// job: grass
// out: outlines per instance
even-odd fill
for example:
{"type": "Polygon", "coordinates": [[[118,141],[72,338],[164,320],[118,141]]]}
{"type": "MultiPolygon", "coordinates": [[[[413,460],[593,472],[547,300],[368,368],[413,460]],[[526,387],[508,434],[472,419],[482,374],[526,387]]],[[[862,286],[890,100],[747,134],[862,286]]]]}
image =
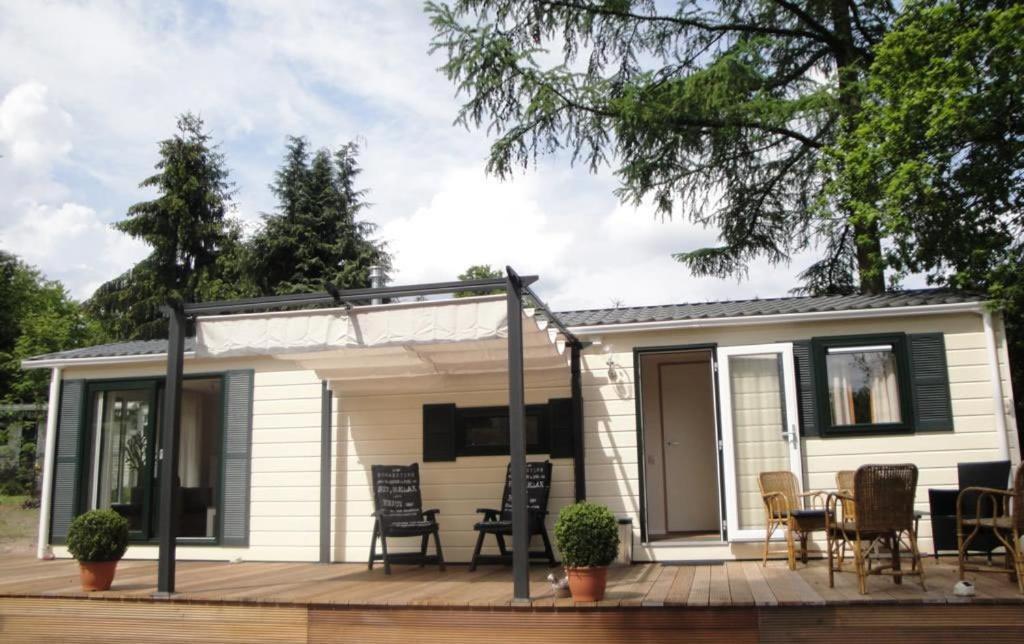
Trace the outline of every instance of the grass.
{"type": "Polygon", "coordinates": [[[39,509],[22,509],[22,503],[29,497],[20,495],[14,496],[0,495],[0,549],[11,550],[30,549],[35,541],[39,513],[39,509]]]}

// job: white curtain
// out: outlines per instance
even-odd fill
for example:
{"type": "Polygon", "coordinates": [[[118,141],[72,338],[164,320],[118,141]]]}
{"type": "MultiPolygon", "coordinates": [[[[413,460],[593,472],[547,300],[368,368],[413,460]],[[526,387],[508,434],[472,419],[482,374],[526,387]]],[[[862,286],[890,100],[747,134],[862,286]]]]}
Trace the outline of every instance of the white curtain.
{"type": "Polygon", "coordinates": [[[180,486],[185,487],[199,487],[201,480],[201,453],[202,413],[201,397],[193,392],[184,391],[182,396],[181,409],[179,468],[180,486]]]}
{"type": "Polygon", "coordinates": [[[895,357],[891,352],[874,351],[862,353],[847,353],[828,356],[827,368],[831,398],[833,424],[838,425],[850,425],[858,423],[888,423],[901,421],[899,395],[895,367],[895,357]],[[863,389],[868,389],[871,418],[857,418],[855,414],[855,395],[863,389]]]}

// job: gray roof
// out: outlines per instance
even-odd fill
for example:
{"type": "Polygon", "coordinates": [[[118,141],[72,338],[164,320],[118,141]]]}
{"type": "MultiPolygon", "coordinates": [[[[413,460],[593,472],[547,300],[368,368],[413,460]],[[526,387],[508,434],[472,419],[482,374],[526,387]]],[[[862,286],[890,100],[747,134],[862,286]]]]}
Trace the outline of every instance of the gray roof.
{"type": "MultiPolygon", "coordinates": [[[[557,316],[568,326],[593,326],[665,321],[675,321],[836,311],[891,308],[984,301],[983,295],[939,289],[923,289],[888,293],[879,295],[848,295],[791,297],[598,309],[557,312],[557,316]]],[[[31,360],[64,360],[165,354],[167,350],[167,340],[157,339],[106,344],[34,356],[31,360]]],[[[185,351],[194,351],[195,338],[186,338],[185,351]]]]}
{"type": "Polygon", "coordinates": [[[662,305],[567,311],[556,314],[568,327],[668,321],[675,321],[821,312],[862,310],[983,301],[983,295],[939,289],[922,289],[871,295],[806,296],[662,305]]]}
{"type": "MultiPolygon", "coordinates": [[[[168,342],[165,338],[152,340],[141,340],[104,344],[68,350],[34,356],[29,360],[76,359],[101,358],[131,356],[156,355],[167,353],[168,342]]],[[[185,339],[185,351],[193,351],[195,347],[195,338],[190,337],[185,339]]]]}

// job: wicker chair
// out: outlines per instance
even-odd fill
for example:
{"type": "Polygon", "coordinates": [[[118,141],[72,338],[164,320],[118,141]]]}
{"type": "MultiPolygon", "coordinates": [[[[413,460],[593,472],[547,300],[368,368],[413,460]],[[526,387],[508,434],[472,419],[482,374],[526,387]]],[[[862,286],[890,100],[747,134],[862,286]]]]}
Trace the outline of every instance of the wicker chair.
{"type": "Polygon", "coordinates": [[[829,561],[829,586],[834,587],[834,572],[842,572],[841,561],[847,547],[853,552],[860,593],[867,594],[867,576],[872,575],[890,575],[898,585],[904,576],[917,576],[925,589],[925,575],[918,547],[914,503],[918,474],[916,465],[866,465],[859,468],[854,475],[853,495],[841,492],[829,495],[827,503],[827,546],[829,561]],[[903,544],[911,551],[911,570],[903,570],[900,551],[903,544]],[[888,549],[889,563],[882,562],[882,548],[888,549]]]}
{"type": "Polygon", "coordinates": [[[807,542],[810,533],[816,530],[824,530],[826,525],[824,502],[826,493],[817,491],[801,493],[797,478],[791,471],[760,472],[758,479],[760,491],[766,514],[766,531],[762,564],[766,566],[769,555],[786,553],[790,570],[796,569],[795,539],[799,538],[801,547],[801,561],[806,564],[808,557],[807,542]],[[779,528],[785,529],[787,546],[785,551],[770,551],[770,540],[779,528]]]}
{"type": "Polygon", "coordinates": [[[1024,532],[1024,462],[1015,471],[1012,490],[1005,490],[983,487],[968,487],[961,490],[957,502],[957,522],[959,575],[962,580],[966,571],[979,572],[1007,572],[1012,580],[1015,576],[1020,592],[1024,594],[1024,545],[1020,542],[1024,532]],[[992,534],[1005,550],[1005,567],[969,563],[967,557],[973,540],[985,533],[992,534]]]}

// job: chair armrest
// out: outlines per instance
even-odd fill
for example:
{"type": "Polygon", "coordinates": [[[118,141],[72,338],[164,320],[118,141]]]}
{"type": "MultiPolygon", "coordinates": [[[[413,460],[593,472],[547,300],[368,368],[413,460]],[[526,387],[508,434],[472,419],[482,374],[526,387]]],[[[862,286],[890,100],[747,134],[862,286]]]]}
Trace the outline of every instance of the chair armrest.
{"type": "Polygon", "coordinates": [[[827,500],[827,492],[823,491],[809,491],[807,492],[798,494],[799,498],[804,499],[805,503],[804,502],[805,509],[814,509],[820,507],[814,503],[814,499],[819,503],[821,508],[823,509],[827,500]],[[811,499],[810,507],[808,507],[807,500],[811,499]]]}
{"type": "Polygon", "coordinates": [[[487,508],[479,508],[475,510],[476,513],[485,514],[491,514],[496,515],[501,514],[499,510],[487,508]]]}
{"type": "Polygon", "coordinates": [[[436,515],[441,513],[440,509],[431,509],[423,510],[422,513],[423,516],[433,519],[436,515]]]}
{"type": "MultiPolygon", "coordinates": [[[[827,493],[825,511],[826,509],[826,525],[835,525],[840,523],[838,519],[839,515],[837,506],[841,506],[850,503],[854,503],[854,496],[840,492],[827,493]]],[[[844,516],[844,521],[847,519],[844,516]]]]}
{"type": "Polygon", "coordinates": [[[1015,496],[1015,491],[995,488],[974,486],[961,489],[957,497],[956,510],[958,525],[964,517],[963,498],[968,494],[976,494],[975,505],[973,515],[967,514],[968,518],[982,519],[982,507],[985,500],[989,499],[996,516],[1004,516],[1009,514],[1009,504],[1015,496]]]}
{"type": "Polygon", "coordinates": [[[762,499],[770,515],[781,514],[789,515],[790,511],[788,498],[780,492],[769,492],[762,495],[762,499]]]}

